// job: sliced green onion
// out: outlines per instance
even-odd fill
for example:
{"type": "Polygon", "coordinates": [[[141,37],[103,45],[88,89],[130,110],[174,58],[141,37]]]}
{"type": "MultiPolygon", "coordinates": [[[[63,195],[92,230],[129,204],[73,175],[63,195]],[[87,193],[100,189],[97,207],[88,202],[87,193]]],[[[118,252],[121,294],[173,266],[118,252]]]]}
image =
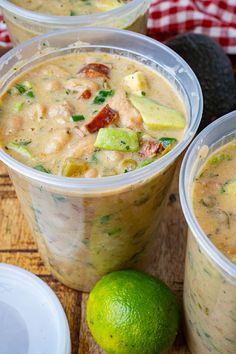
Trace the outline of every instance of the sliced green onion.
{"type": "Polygon", "coordinates": [[[110,97],[114,96],[115,92],[114,90],[101,90],[101,92],[100,90],[95,98],[94,97],[93,103],[96,104],[101,104],[105,102],[106,98],[110,96],[110,97]]]}
{"type": "Polygon", "coordinates": [[[82,115],[72,115],[72,119],[74,122],[81,121],[85,120],[85,117],[82,115]]]}

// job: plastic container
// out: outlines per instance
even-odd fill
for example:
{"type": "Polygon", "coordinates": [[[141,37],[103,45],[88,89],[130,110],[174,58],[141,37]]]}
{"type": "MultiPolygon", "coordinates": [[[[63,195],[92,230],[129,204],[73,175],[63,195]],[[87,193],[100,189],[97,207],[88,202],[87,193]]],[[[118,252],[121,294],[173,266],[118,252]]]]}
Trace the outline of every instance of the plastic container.
{"type": "Polygon", "coordinates": [[[84,27],[95,26],[112,27],[122,29],[126,29],[140,33],[145,34],[146,30],[148,10],[151,0],[133,0],[123,6],[108,12],[79,16],[52,16],[33,12],[17,6],[11,2],[6,0],[0,0],[0,5],[2,8],[3,14],[8,27],[13,45],[16,45],[38,35],[61,29],[69,29],[75,27],[84,27]]]}
{"type": "Polygon", "coordinates": [[[206,160],[207,156],[223,145],[236,138],[236,110],[217,120],[201,132],[193,142],[187,152],[183,161],[180,174],[180,195],[182,208],[189,227],[185,271],[184,297],[185,324],[187,341],[191,352],[195,354],[219,353],[236,354],[236,265],[226,258],[213,244],[204,233],[198,223],[194,215],[192,207],[192,190],[194,178],[199,174],[199,170],[206,160]],[[206,155],[206,147],[210,149],[206,155]]]}
{"type": "Polygon", "coordinates": [[[44,282],[34,275],[20,268],[2,263],[0,265],[0,354],[7,354],[71,354],[70,336],[68,323],[63,309],[58,299],[51,289],[44,282]]]}
{"type": "Polygon", "coordinates": [[[178,91],[185,103],[188,116],[188,125],[182,141],[171,151],[159,160],[141,169],[117,176],[97,178],[68,178],[41,173],[17,162],[0,149],[0,159],[7,165],[23,210],[35,235],[42,258],[55,276],[68,286],[85,291],[90,289],[100,277],[110,271],[130,267],[146,270],[162,241],[158,236],[157,227],[162,215],[162,206],[174,173],[176,159],[191,140],[199,124],[202,111],[202,98],[200,86],[194,74],[186,63],[170,49],[154,40],[131,32],[112,29],[94,28],[72,30],[52,33],[32,40],[7,53],[0,61],[0,73],[3,78],[0,95],[10,80],[36,63],[41,62],[48,58],[78,50],[87,51],[94,51],[98,50],[123,55],[146,64],[166,77],[178,91]]]}

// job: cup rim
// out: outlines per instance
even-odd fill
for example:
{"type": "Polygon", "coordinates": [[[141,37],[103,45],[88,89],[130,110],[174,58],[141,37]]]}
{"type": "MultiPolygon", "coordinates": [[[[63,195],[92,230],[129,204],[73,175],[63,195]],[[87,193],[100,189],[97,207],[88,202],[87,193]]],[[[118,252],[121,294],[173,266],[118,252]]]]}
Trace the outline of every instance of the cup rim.
{"type": "Polygon", "coordinates": [[[69,25],[73,24],[75,25],[88,23],[95,22],[99,20],[103,20],[110,16],[118,17],[125,14],[129,11],[139,6],[150,3],[150,0],[134,0],[115,9],[108,11],[100,13],[96,13],[88,15],[70,16],[62,16],[50,15],[39,13],[25,9],[14,4],[7,0],[0,0],[0,6],[5,9],[23,18],[41,23],[48,23],[62,25],[69,25]]]}
{"type": "MultiPolygon", "coordinates": [[[[211,258],[223,271],[228,273],[232,278],[236,278],[236,265],[227,258],[209,239],[200,226],[194,214],[193,207],[192,209],[191,194],[189,188],[189,179],[192,174],[188,172],[191,170],[190,164],[192,163],[194,155],[199,146],[201,146],[202,139],[214,130],[215,130],[229,120],[236,117],[236,110],[227,114],[216,120],[205,128],[193,141],[187,151],[185,155],[181,166],[179,178],[179,189],[181,205],[185,218],[190,229],[193,235],[197,241],[203,249],[211,258]]],[[[215,144],[223,138],[223,137],[215,141],[215,144]]]]}
{"type": "MultiPolygon", "coordinates": [[[[110,28],[96,27],[82,28],[61,30],[35,37],[23,43],[12,49],[0,58],[0,67],[11,58],[35,42],[45,41],[49,38],[55,36],[59,38],[61,34],[78,33],[92,31],[113,33],[117,35],[122,34],[130,37],[130,40],[135,37],[142,41],[148,42],[154,47],[160,48],[173,57],[178,60],[182,67],[188,74],[193,79],[196,93],[199,98],[198,105],[195,115],[191,118],[190,123],[184,134],[183,139],[178,143],[176,147],[161,158],[148,165],[137,170],[132,171],[127,174],[120,174],[115,176],[94,178],[74,178],[51,175],[35,170],[21,163],[14,159],[0,148],[0,158],[7,166],[29,178],[48,184],[55,186],[62,186],[71,190],[80,188],[81,190],[98,191],[109,190],[113,188],[118,188],[135,184],[152,177],[166,167],[169,162],[175,160],[187,146],[196,132],[201,120],[203,105],[202,91],[199,83],[194,73],[187,63],[177,54],[174,51],[163,44],[155,40],[133,32],[110,28]]],[[[123,52],[129,52],[125,48],[123,52]]],[[[139,55],[142,54],[135,52],[139,55]]],[[[156,61],[152,59],[154,63],[156,61]]]]}

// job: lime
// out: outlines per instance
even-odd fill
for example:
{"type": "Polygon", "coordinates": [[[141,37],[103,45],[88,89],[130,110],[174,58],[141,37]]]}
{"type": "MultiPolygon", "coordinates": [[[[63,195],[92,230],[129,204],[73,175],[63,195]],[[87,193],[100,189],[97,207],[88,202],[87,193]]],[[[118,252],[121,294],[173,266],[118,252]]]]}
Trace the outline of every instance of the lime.
{"type": "Polygon", "coordinates": [[[86,317],[89,328],[96,342],[109,354],[153,354],[162,353],[168,350],[172,345],[176,337],[179,321],[179,313],[175,295],[171,291],[163,282],[143,273],[132,270],[125,270],[111,273],[103,277],[94,287],[89,296],[87,303],[87,313],[86,317]]]}

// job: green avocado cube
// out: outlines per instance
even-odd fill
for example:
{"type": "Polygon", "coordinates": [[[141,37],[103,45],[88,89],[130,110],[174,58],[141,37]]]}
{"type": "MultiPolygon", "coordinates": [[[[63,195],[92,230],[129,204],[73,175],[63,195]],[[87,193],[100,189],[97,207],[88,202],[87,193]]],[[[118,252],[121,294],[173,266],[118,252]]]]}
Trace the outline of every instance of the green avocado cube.
{"type": "Polygon", "coordinates": [[[126,152],[135,152],[139,150],[139,141],[138,136],[136,132],[130,130],[126,130],[119,128],[101,128],[98,133],[95,145],[98,148],[106,150],[110,150],[126,152]]]}
{"type": "Polygon", "coordinates": [[[161,129],[182,129],[186,126],[186,122],[184,118],[181,113],[175,110],[165,106],[161,105],[157,102],[151,99],[144,96],[130,95],[129,99],[132,104],[140,113],[144,122],[148,128],[152,130],[161,129]]]}

